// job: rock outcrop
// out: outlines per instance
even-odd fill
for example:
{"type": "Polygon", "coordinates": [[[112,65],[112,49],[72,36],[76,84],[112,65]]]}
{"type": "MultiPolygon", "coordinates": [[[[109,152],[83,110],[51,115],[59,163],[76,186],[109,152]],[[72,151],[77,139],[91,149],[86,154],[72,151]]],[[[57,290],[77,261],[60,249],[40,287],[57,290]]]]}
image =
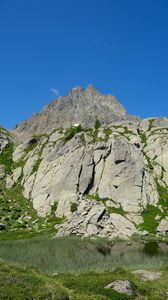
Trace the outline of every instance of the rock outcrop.
{"type": "MultiPolygon", "coordinates": [[[[167,228],[168,188],[168,118],[159,118],[140,120],[129,116],[124,109],[112,95],[102,95],[92,87],[88,87],[87,91],[80,88],[73,89],[67,97],[61,97],[49,105],[40,113],[34,116],[29,120],[19,125],[13,134],[13,139],[19,136],[35,134],[23,142],[14,146],[11,170],[4,176],[4,166],[0,158],[0,176],[8,190],[18,185],[23,188],[23,195],[27,201],[31,201],[39,217],[47,218],[54,212],[55,221],[61,218],[63,223],[56,226],[58,236],[73,234],[106,237],[112,239],[116,237],[129,238],[134,234],[152,233],[167,234],[167,228]]],[[[2,154],[9,142],[9,137],[2,131],[0,137],[0,150],[2,154]]]]}

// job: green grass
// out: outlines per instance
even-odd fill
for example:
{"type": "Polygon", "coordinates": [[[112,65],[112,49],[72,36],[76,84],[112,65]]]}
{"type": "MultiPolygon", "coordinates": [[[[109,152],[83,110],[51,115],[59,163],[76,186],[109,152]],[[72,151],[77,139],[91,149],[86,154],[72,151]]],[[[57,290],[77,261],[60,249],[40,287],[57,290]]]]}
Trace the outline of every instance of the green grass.
{"type": "Polygon", "coordinates": [[[124,216],[126,215],[126,213],[121,206],[121,204],[119,208],[115,207],[108,207],[108,212],[111,213],[116,213],[121,215],[124,216]]]}
{"type": "Polygon", "coordinates": [[[60,274],[53,276],[48,275],[40,272],[36,269],[32,268],[25,268],[15,265],[0,263],[0,299],[7,300],[40,300],[44,299],[65,300],[120,300],[162,300],[166,299],[166,295],[168,282],[168,274],[166,270],[163,270],[160,278],[156,280],[148,282],[143,281],[139,275],[133,274],[129,269],[118,268],[112,272],[105,272],[101,273],[97,272],[90,272],[78,274],[60,274]],[[116,280],[129,280],[132,285],[133,295],[129,296],[125,294],[118,293],[112,289],[105,289],[106,285],[116,280]]]}
{"type": "Polygon", "coordinates": [[[7,300],[29,300],[46,299],[51,300],[49,299],[62,300],[69,300],[68,291],[62,287],[60,283],[51,277],[40,273],[36,270],[27,268],[25,269],[15,265],[7,265],[3,263],[0,263],[0,299],[7,300]]]}
{"type": "Polygon", "coordinates": [[[44,218],[38,216],[36,211],[33,207],[32,201],[24,198],[23,195],[23,188],[20,184],[16,185],[10,189],[6,191],[3,181],[0,181],[0,222],[5,225],[5,230],[0,232],[0,239],[5,238],[9,231],[16,231],[16,237],[18,232],[19,237],[22,230],[22,236],[27,235],[25,236],[30,236],[41,233],[45,233],[50,235],[55,234],[56,230],[55,230],[54,226],[63,222],[64,218],[56,218],[55,214],[57,203],[51,207],[51,215],[44,218]]]}
{"type": "Polygon", "coordinates": [[[0,164],[3,164],[5,167],[5,172],[9,174],[10,174],[13,168],[14,164],[12,158],[13,150],[14,148],[13,143],[8,143],[6,147],[5,147],[0,155],[0,164]]]}
{"type": "Polygon", "coordinates": [[[155,218],[156,216],[160,214],[160,212],[159,208],[152,205],[148,204],[146,209],[144,210],[143,211],[141,215],[142,215],[144,222],[138,226],[142,229],[140,230],[145,230],[152,234],[155,234],[156,232],[157,226],[158,228],[159,223],[155,218]]]}

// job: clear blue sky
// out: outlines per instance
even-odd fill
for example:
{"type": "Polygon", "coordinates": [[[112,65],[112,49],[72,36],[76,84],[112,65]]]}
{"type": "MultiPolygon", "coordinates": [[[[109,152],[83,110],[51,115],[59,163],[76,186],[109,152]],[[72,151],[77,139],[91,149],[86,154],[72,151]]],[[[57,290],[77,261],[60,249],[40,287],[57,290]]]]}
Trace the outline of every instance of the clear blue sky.
{"type": "Polygon", "coordinates": [[[101,92],[114,94],[126,108],[128,112],[142,117],[168,115],[168,0],[163,0],[0,0],[0,113],[0,124],[10,129],[16,124],[30,116],[34,112],[38,112],[45,105],[55,98],[54,92],[64,95],[74,86],[79,85],[85,87],[90,83],[96,86],[101,92]]]}

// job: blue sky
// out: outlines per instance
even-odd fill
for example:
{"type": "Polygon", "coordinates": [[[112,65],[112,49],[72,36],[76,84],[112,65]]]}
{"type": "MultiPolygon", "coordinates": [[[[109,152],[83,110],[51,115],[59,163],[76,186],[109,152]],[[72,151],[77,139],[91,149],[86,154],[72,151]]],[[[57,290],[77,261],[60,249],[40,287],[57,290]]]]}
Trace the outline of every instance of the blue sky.
{"type": "Polygon", "coordinates": [[[168,0],[14,0],[0,0],[0,101],[1,107],[0,124],[8,128],[13,128],[16,124],[29,117],[32,113],[40,111],[42,107],[54,99],[57,94],[65,96],[72,87],[79,85],[85,87],[92,82],[102,93],[113,93],[126,108],[129,113],[143,117],[168,115],[168,0]]]}

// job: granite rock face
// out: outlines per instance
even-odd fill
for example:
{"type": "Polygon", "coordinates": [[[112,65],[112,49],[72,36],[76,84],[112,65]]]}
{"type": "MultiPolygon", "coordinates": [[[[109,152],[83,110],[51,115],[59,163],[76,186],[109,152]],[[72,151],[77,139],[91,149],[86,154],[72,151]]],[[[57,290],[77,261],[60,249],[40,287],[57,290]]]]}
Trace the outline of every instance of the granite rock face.
{"type": "MultiPolygon", "coordinates": [[[[163,234],[167,234],[168,168],[168,118],[152,118],[141,120],[129,116],[124,109],[112,95],[102,95],[90,86],[85,90],[78,88],[73,89],[67,97],[61,97],[49,105],[40,113],[34,116],[29,120],[19,125],[13,134],[14,147],[12,171],[4,176],[4,167],[1,163],[1,180],[5,181],[6,189],[10,189],[14,186],[19,185],[23,188],[23,194],[25,198],[32,202],[38,216],[46,218],[54,211],[55,217],[63,219],[63,224],[56,226],[57,236],[73,234],[88,236],[108,237],[110,239],[117,237],[129,239],[133,234],[141,234],[145,232],[163,234]],[[15,144],[24,137],[31,136],[23,142],[15,144]],[[149,226],[146,217],[147,213],[151,221],[149,226]]],[[[9,137],[2,131],[0,137],[0,150],[2,154],[9,141],[9,137]]]]}

